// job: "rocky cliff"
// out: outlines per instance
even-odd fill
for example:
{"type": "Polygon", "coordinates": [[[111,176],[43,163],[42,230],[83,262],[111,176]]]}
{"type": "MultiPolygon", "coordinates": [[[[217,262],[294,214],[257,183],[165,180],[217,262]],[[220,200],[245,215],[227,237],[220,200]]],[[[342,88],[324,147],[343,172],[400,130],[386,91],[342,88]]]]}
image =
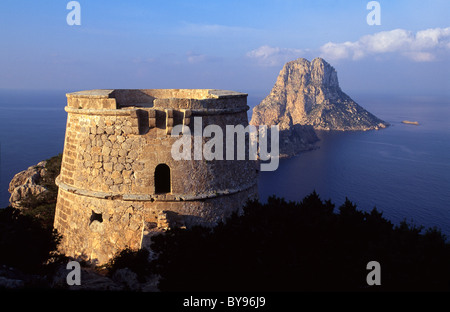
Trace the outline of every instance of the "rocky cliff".
{"type": "Polygon", "coordinates": [[[293,148],[289,145],[301,142],[296,150],[308,150],[317,139],[312,128],[319,130],[368,130],[385,128],[387,124],[360,106],[340,89],[336,71],[331,65],[321,58],[317,58],[310,62],[303,58],[299,59],[286,63],[281,71],[273,88],[268,96],[258,105],[254,108],[251,121],[251,125],[279,125],[281,133],[280,142],[280,150],[286,154],[290,154],[293,148]]]}
{"type": "Polygon", "coordinates": [[[35,165],[30,167],[26,170],[20,172],[15,175],[11,181],[8,189],[11,194],[10,201],[11,206],[15,208],[22,208],[23,201],[25,201],[32,197],[40,196],[43,193],[48,191],[47,188],[40,184],[43,178],[47,173],[46,167],[47,161],[42,161],[35,165]]]}
{"type": "Polygon", "coordinates": [[[25,170],[16,174],[12,179],[9,185],[10,199],[10,206],[20,210],[22,214],[32,217],[41,222],[42,226],[47,227],[53,227],[53,223],[57,196],[58,188],[55,184],[55,178],[59,175],[60,171],[62,154],[59,154],[28,168],[25,170]]]}

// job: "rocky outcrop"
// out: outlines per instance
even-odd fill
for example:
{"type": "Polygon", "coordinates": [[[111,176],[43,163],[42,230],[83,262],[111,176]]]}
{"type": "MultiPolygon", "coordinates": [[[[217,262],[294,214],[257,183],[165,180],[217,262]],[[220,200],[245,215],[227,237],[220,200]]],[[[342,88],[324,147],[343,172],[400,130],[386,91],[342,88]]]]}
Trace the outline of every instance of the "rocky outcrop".
{"type": "Polygon", "coordinates": [[[285,64],[279,75],[275,84],[269,95],[258,105],[254,108],[250,125],[280,125],[280,150],[286,154],[290,153],[292,149],[291,144],[300,144],[296,150],[308,149],[317,139],[310,128],[317,130],[368,130],[385,128],[387,124],[360,106],[340,89],[336,70],[322,58],[317,58],[310,62],[305,59],[301,58],[285,64]]]}
{"type": "Polygon", "coordinates": [[[419,125],[419,122],[415,121],[411,121],[405,120],[401,122],[404,124],[415,125],[419,125]]]}
{"type": "Polygon", "coordinates": [[[28,169],[18,173],[14,176],[9,185],[9,192],[11,193],[10,200],[9,200],[12,207],[17,208],[22,208],[22,203],[32,197],[35,197],[47,191],[48,190],[44,186],[40,185],[40,183],[47,173],[46,167],[47,161],[42,161],[35,165],[28,168],[28,169]]]}

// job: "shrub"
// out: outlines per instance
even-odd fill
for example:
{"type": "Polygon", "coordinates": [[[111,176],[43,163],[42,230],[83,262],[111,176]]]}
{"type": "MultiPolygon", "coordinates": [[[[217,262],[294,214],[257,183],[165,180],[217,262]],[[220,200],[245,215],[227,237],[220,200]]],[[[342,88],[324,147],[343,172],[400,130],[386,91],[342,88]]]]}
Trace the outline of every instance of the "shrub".
{"type": "Polygon", "coordinates": [[[56,250],[61,238],[54,229],[47,228],[43,228],[40,223],[31,217],[22,215],[19,210],[9,207],[4,209],[0,210],[0,263],[20,270],[26,273],[46,275],[53,270],[57,263],[64,259],[56,250]]]}
{"type": "Polygon", "coordinates": [[[111,259],[105,267],[108,269],[108,275],[113,276],[116,271],[123,268],[127,268],[136,273],[139,282],[145,282],[146,278],[150,273],[149,269],[150,267],[148,258],[149,256],[149,251],[145,249],[133,250],[126,248],[118,253],[115,257],[111,259]]]}
{"type": "Polygon", "coordinates": [[[450,249],[439,229],[429,229],[422,235],[420,229],[403,223],[395,227],[374,208],[371,212],[361,212],[347,199],[339,209],[339,213],[334,213],[334,205],[329,201],[324,201],[314,192],[299,203],[289,202],[272,196],[265,205],[255,201],[247,203],[241,216],[235,214],[213,229],[197,226],[187,230],[174,229],[152,238],[151,248],[158,256],[152,263],[152,272],[161,276],[159,288],[164,291],[278,291],[325,290],[450,290],[450,249]],[[366,277],[369,272],[366,268],[367,262],[377,260],[382,266],[382,286],[368,287],[366,277]]]}

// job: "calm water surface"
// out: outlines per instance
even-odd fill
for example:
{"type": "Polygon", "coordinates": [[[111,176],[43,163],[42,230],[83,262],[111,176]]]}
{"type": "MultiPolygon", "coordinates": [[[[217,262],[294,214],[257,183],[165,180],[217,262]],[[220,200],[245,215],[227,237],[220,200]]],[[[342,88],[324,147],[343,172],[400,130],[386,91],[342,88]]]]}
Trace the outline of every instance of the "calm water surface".
{"type": "Polygon", "coordinates": [[[412,99],[367,99],[365,106],[381,118],[392,124],[385,130],[361,132],[320,132],[319,149],[304,153],[296,157],[282,160],[278,170],[273,172],[262,172],[259,181],[259,189],[261,200],[266,200],[269,195],[273,194],[298,201],[314,190],[324,199],[330,199],[339,207],[347,197],[361,209],[367,211],[375,207],[396,224],[403,220],[428,227],[437,226],[449,237],[450,233],[450,103],[442,100],[416,98],[412,99]],[[401,124],[404,119],[420,121],[420,126],[401,124]]]}

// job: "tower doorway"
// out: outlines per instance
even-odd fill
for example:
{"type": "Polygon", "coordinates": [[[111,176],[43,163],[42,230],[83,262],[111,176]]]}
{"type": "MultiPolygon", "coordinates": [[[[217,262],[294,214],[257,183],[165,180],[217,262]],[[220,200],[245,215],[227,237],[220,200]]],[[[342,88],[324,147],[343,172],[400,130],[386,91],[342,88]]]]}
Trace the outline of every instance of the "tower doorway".
{"type": "Polygon", "coordinates": [[[171,182],[170,169],[168,165],[164,164],[159,164],[155,169],[154,177],[155,191],[156,194],[166,193],[170,193],[171,191],[171,182]]]}

